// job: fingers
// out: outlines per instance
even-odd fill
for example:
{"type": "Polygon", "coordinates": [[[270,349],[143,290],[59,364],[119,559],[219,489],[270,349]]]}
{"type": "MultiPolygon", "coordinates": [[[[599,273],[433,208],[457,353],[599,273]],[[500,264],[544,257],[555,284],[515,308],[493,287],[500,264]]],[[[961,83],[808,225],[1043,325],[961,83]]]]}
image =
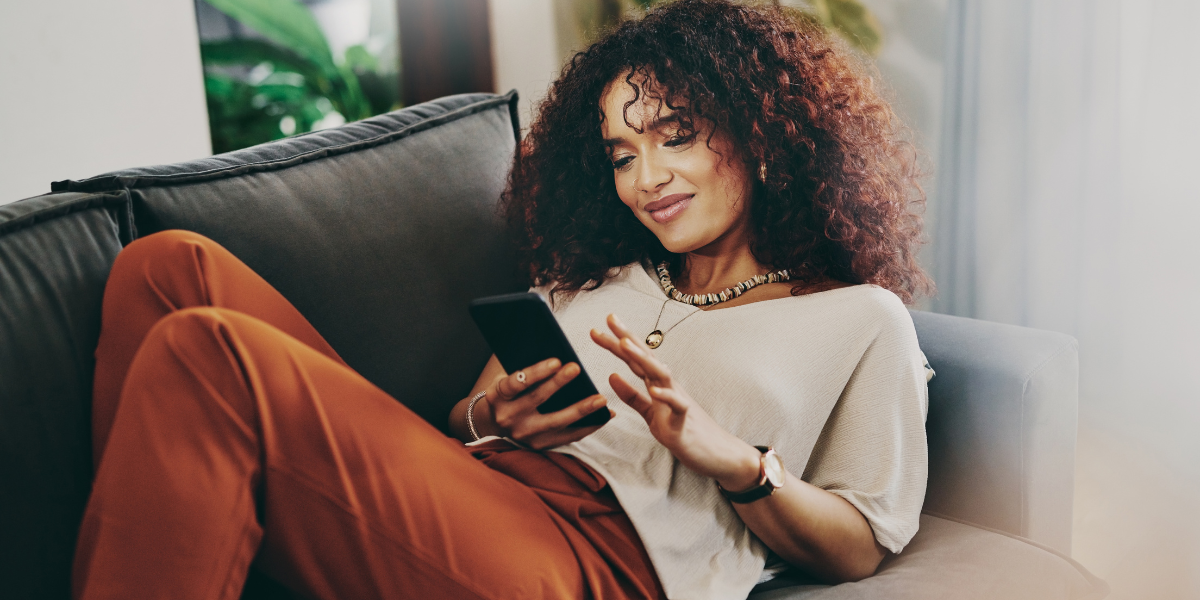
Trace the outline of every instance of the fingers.
{"type": "Polygon", "coordinates": [[[609,314],[606,320],[608,326],[617,337],[624,338],[636,339],[635,337],[621,321],[617,318],[615,314],[609,314]]]}
{"type": "Polygon", "coordinates": [[[531,390],[527,390],[517,401],[524,408],[536,408],[545,402],[564,386],[581,373],[581,369],[577,363],[569,363],[557,371],[554,376],[544,381],[531,390]]]}
{"type": "Polygon", "coordinates": [[[622,347],[620,339],[609,333],[596,329],[592,329],[590,333],[594,341],[603,348],[609,351],[627,364],[639,378],[645,378],[645,372],[634,358],[622,347]]]}
{"type": "Polygon", "coordinates": [[[639,378],[646,379],[653,383],[666,386],[670,384],[670,373],[666,365],[656,359],[642,341],[633,336],[615,315],[609,314],[607,323],[612,333],[607,333],[594,328],[591,332],[591,336],[596,343],[623,360],[639,378]]]}
{"type": "Polygon", "coordinates": [[[647,389],[651,400],[659,401],[669,406],[673,412],[681,415],[687,412],[689,404],[683,399],[675,389],[655,386],[648,386],[647,389]]]}
{"type": "Polygon", "coordinates": [[[496,401],[507,401],[516,398],[526,390],[554,374],[560,368],[560,361],[554,357],[499,379],[496,385],[497,396],[496,401]],[[520,381],[519,373],[524,373],[524,382],[520,381]]]}
{"type": "MultiPolygon", "coordinates": [[[[593,426],[584,428],[571,428],[541,435],[522,443],[536,450],[545,450],[569,444],[584,438],[598,430],[602,426],[593,426]]],[[[610,409],[610,414],[616,415],[610,409]]]]}
{"type": "Polygon", "coordinates": [[[610,385],[619,398],[645,418],[652,405],[651,399],[623,379],[620,375],[613,373],[609,378],[610,385]]]}
{"type": "Polygon", "coordinates": [[[594,395],[556,412],[544,415],[539,421],[538,428],[544,431],[567,428],[573,423],[607,406],[607,402],[602,395],[594,395]]]}
{"type": "MultiPolygon", "coordinates": [[[[599,395],[594,395],[559,411],[545,415],[532,416],[511,432],[511,438],[535,449],[542,450],[571,443],[588,436],[604,425],[584,427],[569,427],[575,422],[599,410],[607,410],[605,398],[599,395]]],[[[616,414],[609,410],[611,418],[616,414]]]]}
{"type": "Polygon", "coordinates": [[[620,341],[622,347],[631,359],[630,364],[637,364],[639,368],[634,371],[643,371],[639,376],[654,383],[665,386],[669,385],[671,376],[665,364],[653,357],[644,347],[628,338],[624,338],[620,341]]]}

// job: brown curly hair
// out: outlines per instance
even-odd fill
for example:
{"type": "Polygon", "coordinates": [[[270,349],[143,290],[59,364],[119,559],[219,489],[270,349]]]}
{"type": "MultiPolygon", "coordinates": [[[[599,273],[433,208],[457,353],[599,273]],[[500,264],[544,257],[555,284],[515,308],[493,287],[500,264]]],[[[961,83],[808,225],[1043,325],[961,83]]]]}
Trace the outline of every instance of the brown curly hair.
{"type": "Polygon", "coordinates": [[[828,280],[878,284],[908,302],[933,290],[932,282],[916,262],[924,203],[915,148],[903,138],[906,132],[862,65],[812,23],[776,8],[753,8],[720,0],[676,0],[638,20],[626,22],[586,50],[576,54],[550,89],[515,159],[501,207],[515,235],[519,261],[533,285],[557,282],[556,292],[569,294],[598,286],[619,267],[638,261],[666,262],[677,272],[681,257],[668,252],[617,197],[611,160],[602,141],[600,100],[610,82],[623,75],[625,84],[675,110],[683,129],[719,131],[728,136],[752,174],[765,163],[766,183],[755,181],[750,208],[751,251],[761,264],[793,273],[793,295],[828,280]],[[655,85],[639,85],[634,76],[639,75],[655,85]]]}

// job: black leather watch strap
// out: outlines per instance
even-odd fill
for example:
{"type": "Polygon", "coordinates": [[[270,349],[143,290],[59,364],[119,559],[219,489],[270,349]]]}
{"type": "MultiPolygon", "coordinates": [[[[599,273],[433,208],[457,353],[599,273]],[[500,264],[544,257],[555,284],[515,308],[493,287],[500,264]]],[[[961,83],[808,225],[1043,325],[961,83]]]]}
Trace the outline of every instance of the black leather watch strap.
{"type": "MultiPolygon", "coordinates": [[[[771,495],[775,491],[776,487],[768,478],[765,470],[765,466],[760,460],[760,474],[759,483],[750,489],[739,492],[731,492],[725,489],[718,484],[718,487],[725,498],[734,503],[749,503],[771,495]]],[[[754,446],[764,455],[772,449],[766,446],[754,446]]]]}

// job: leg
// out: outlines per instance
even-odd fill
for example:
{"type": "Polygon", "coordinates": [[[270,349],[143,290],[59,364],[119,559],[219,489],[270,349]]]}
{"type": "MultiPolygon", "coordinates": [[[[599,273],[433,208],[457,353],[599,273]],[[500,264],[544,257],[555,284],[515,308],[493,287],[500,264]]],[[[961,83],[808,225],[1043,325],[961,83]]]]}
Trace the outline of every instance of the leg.
{"type": "Polygon", "coordinates": [[[236,598],[255,552],[264,571],[313,598],[579,598],[586,593],[581,561],[592,560],[570,543],[553,514],[531,489],[473,459],[464,449],[345,366],[259,320],[228,310],[198,307],[164,317],[151,331],[134,359],[83,522],[75,560],[73,594],[77,598],[236,598]]]}
{"type": "Polygon", "coordinates": [[[333,349],[289,302],[257,274],[217,243],[193,232],[172,230],[156,233],[133,242],[118,255],[107,282],[102,311],[102,330],[96,353],[93,413],[93,436],[94,460],[98,464],[102,455],[125,378],[136,351],[152,327],[165,315],[184,308],[206,306],[229,308],[263,320],[337,362],[342,362],[333,349]]]}

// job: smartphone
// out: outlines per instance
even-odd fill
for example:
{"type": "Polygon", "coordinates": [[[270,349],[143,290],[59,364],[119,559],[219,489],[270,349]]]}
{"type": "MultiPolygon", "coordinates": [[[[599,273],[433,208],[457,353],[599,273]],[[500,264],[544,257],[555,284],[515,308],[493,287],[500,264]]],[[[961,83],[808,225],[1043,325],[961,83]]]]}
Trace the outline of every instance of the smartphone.
{"type": "MultiPolygon", "coordinates": [[[[506,372],[511,373],[551,358],[556,358],[564,365],[573,362],[579,364],[581,372],[537,408],[541,414],[556,412],[598,392],[544,298],[539,293],[527,292],[479,298],[469,303],[469,312],[489,345],[506,372]]],[[[600,409],[571,424],[571,428],[602,425],[611,418],[608,410],[600,409]]]]}

